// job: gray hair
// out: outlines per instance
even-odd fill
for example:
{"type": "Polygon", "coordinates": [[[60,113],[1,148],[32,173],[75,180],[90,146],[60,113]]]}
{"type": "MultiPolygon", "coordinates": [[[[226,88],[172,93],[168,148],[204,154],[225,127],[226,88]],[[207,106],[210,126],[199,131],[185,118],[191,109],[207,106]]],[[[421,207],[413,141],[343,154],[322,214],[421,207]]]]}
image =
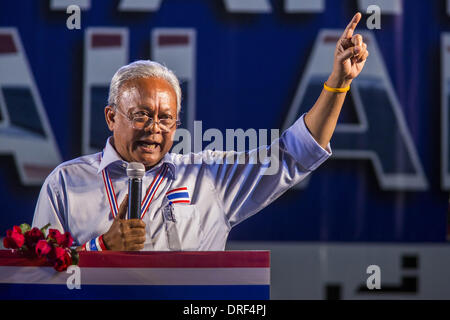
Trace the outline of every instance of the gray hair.
{"type": "Polygon", "coordinates": [[[177,115],[179,115],[181,108],[181,88],[178,80],[173,71],[162,65],[156,62],[148,60],[138,60],[122,67],[117,70],[112,79],[110,84],[108,100],[109,105],[118,107],[118,99],[121,87],[126,81],[141,78],[158,78],[166,80],[172,87],[176,93],[177,103],[177,115]]]}

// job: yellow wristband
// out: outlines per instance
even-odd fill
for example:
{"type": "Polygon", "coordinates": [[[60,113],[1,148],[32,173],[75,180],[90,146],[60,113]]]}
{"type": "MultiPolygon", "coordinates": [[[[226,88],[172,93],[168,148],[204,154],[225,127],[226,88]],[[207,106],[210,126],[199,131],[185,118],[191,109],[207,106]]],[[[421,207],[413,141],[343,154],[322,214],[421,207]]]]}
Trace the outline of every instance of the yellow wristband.
{"type": "Polygon", "coordinates": [[[326,83],[324,83],[324,89],[330,92],[339,93],[344,93],[350,90],[350,85],[346,87],[342,88],[333,88],[326,85],[326,83]]]}

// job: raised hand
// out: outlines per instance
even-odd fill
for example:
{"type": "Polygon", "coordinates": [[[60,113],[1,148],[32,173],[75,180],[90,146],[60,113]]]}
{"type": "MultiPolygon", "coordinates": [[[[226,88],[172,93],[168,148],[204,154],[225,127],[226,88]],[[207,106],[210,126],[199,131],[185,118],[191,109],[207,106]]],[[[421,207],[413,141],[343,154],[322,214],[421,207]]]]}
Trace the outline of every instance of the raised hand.
{"type": "Polygon", "coordinates": [[[351,80],[357,77],[362,70],[364,66],[369,53],[367,50],[367,44],[363,42],[363,37],[359,34],[354,34],[355,29],[361,18],[361,14],[358,11],[347,26],[341,37],[337,43],[334,58],[334,64],[332,74],[329,81],[334,83],[326,83],[330,86],[342,86],[350,84],[351,80]]]}

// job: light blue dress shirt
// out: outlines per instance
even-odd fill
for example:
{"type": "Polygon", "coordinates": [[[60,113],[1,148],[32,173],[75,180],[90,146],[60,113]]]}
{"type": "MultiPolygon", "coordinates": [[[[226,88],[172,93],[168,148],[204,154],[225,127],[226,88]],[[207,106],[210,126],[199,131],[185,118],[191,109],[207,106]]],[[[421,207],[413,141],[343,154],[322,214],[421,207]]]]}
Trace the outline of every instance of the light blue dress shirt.
{"type": "MultiPolygon", "coordinates": [[[[324,150],[313,138],[306,127],[302,116],[266,149],[270,152],[275,146],[279,148],[279,166],[277,171],[270,175],[265,174],[270,165],[261,161],[256,164],[221,161],[211,161],[221,158],[244,156],[247,160],[257,155],[258,149],[247,151],[243,153],[208,150],[187,155],[167,153],[160,163],[146,172],[142,183],[144,195],[159,171],[163,169],[168,172],[161,182],[143,219],[146,224],[146,239],[144,250],[224,250],[227,238],[231,228],[258,212],[283,194],[288,189],[298,183],[328,158],[331,154],[330,145],[324,150]],[[184,187],[188,190],[190,203],[170,203],[167,192],[184,187]]],[[[83,156],[61,164],[48,176],[42,187],[33,218],[33,226],[42,227],[48,223],[61,231],[70,231],[78,246],[108,231],[113,221],[107,193],[101,171],[106,167],[115,191],[118,206],[128,192],[127,162],[121,159],[108,139],[103,154],[99,153],[83,156]]]]}

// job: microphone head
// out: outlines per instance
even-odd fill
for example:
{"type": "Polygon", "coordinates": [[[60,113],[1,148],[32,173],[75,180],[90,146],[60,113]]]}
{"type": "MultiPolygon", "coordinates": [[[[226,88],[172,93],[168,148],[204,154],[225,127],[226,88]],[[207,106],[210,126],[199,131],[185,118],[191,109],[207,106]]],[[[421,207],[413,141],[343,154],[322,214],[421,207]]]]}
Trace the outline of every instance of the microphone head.
{"type": "Polygon", "coordinates": [[[141,178],[144,176],[145,172],[145,167],[142,163],[134,162],[130,162],[127,167],[126,171],[127,175],[130,179],[137,178],[141,178]]]}

